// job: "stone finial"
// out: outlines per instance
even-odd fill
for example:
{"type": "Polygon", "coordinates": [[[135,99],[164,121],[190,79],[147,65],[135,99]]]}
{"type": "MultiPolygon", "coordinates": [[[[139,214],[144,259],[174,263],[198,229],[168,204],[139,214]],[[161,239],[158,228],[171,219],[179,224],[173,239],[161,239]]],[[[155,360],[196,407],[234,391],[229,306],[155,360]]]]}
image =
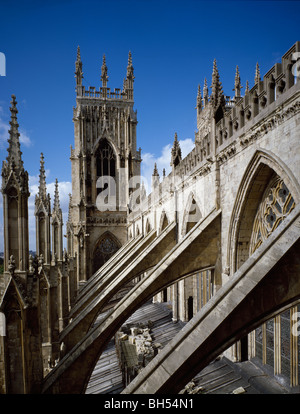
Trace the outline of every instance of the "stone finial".
{"type": "Polygon", "coordinates": [[[180,145],[178,139],[177,133],[175,132],[174,140],[173,145],[171,152],[171,161],[170,165],[175,167],[180,163],[182,159],[182,155],[180,145]]]}
{"type": "Polygon", "coordinates": [[[203,104],[205,108],[208,102],[208,90],[207,81],[206,77],[204,81],[203,96],[203,104]]]}
{"type": "Polygon", "coordinates": [[[127,73],[127,79],[129,76],[133,76],[133,71],[134,69],[132,63],[132,56],[131,51],[129,51],[128,58],[127,73]]]}
{"type": "Polygon", "coordinates": [[[249,84],[248,80],[246,81],[245,94],[248,94],[249,92],[249,84]]]}
{"type": "Polygon", "coordinates": [[[216,59],[215,58],[213,64],[212,83],[211,87],[212,91],[210,101],[215,109],[216,108],[220,105],[220,104],[223,97],[223,91],[221,81],[220,83],[219,71],[218,71],[216,59]]]}
{"type": "Polygon", "coordinates": [[[18,111],[16,107],[17,103],[15,95],[12,95],[11,105],[10,109],[11,113],[10,127],[9,131],[9,138],[8,140],[9,146],[7,150],[8,154],[7,158],[8,166],[14,169],[23,170],[22,153],[20,149],[20,139],[19,141],[20,134],[18,130],[19,125],[17,121],[17,115],[18,111]]]}
{"type": "Polygon", "coordinates": [[[240,78],[239,69],[237,65],[236,67],[235,81],[234,88],[235,94],[235,98],[239,98],[241,95],[241,91],[242,87],[240,78]]]}
{"type": "Polygon", "coordinates": [[[260,76],[260,70],[258,62],[257,62],[256,66],[255,77],[255,85],[259,83],[261,79],[260,76]]]}
{"type": "Polygon", "coordinates": [[[39,180],[38,195],[40,199],[45,200],[47,199],[46,188],[46,178],[44,164],[44,158],[43,153],[41,153],[40,160],[40,169],[39,180]]]}
{"type": "Polygon", "coordinates": [[[133,83],[135,78],[134,75],[134,69],[132,63],[132,58],[131,51],[129,51],[128,60],[127,70],[125,83],[123,88],[125,92],[126,90],[128,99],[133,99],[133,83]]]}
{"type": "Polygon", "coordinates": [[[101,75],[102,87],[107,87],[108,77],[107,72],[108,74],[108,71],[106,63],[106,58],[104,53],[103,58],[101,70],[101,75]]]}
{"type": "Polygon", "coordinates": [[[52,208],[56,211],[59,211],[60,209],[59,191],[58,188],[58,181],[56,178],[55,184],[54,201],[54,207],[52,208]]]}
{"type": "Polygon", "coordinates": [[[82,81],[83,75],[82,68],[82,64],[80,52],[80,48],[78,45],[77,50],[77,58],[75,64],[75,70],[76,86],[82,86],[82,81]]]}
{"type": "Polygon", "coordinates": [[[197,98],[197,103],[196,110],[197,108],[199,113],[202,109],[202,101],[201,90],[200,85],[198,85],[197,98]]]}
{"type": "Polygon", "coordinates": [[[153,174],[151,175],[155,176],[159,176],[158,169],[157,170],[157,165],[155,162],[154,167],[153,174]]]}

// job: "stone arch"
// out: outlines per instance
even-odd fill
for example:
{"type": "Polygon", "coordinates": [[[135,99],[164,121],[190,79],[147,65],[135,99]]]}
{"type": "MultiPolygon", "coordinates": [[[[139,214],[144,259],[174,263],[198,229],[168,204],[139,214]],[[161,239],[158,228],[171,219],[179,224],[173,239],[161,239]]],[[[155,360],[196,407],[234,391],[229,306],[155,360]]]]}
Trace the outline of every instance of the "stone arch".
{"type": "Polygon", "coordinates": [[[93,274],[101,268],[107,260],[108,261],[111,258],[121,246],[120,241],[110,232],[108,231],[101,235],[101,236],[97,242],[94,249],[93,256],[93,274]]]}
{"type": "Polygon", "coordinates": [[[138,225],[136,225],[136,233],[135,231],[136,236],[139,236],[140,234],[140,230],[138,225]]]}
{"type": "Polygon", "coordinates": [[[300,199],[300,187],[290,169],[274,154],[268,151],[260,149],[255,152],[244,173],[237,193],[230,221],[228,236],[227,265],[226,272],[232,275],[242,264],[249,256],[250,241],[255,217],[257,210],[265,192],[271,180],[278,176],[284,183],[291,193],[296,204],[298,204],[300,199]]]}
{"type": "Polygon", "coordinates": [[[182,228],[182,234],[183,236],[189,232],[196,224],[202,217],[202,215],[199,207],[199,203],[196,198],[193,192],[191,192],[188,197],[186,208],[184,214],[182,228]]]}
{"type": "Polygon", "coordinates": [[[99,143],[95,152],[96,168],[97,173],[97,177],[104,176],[109,176],[116,177],[116,152],[110,141],[106,138],[102,138],[99,143]]]}
{"type": "Polygon", "coordinates": [[[169,222],[167,215],[165,211],[166,210],[163,210],[160,218],[159,231],[160,232],[161,232],[168,226],[169,222]]]}

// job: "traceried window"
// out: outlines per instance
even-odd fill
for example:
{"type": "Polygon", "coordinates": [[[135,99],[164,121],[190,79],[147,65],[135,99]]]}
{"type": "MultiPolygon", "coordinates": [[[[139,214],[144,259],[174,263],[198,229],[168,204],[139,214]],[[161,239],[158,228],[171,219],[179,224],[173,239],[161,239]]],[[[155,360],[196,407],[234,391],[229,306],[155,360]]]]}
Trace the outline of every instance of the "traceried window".
{"type": "Polygon", "coordinates": [[[104,176],[108,176],[115,177],[116,173],[116,158],[113,149],[109,143],[106,139],[102,139],[100,143],[99,147],[96,154],[97,158],[96,164],[97,170],[97,177],[104,176]]]}
{"type": "Polygon", "coordinates": [[[119,243],[118,242],[115,238],[114,236],[107,232],[102,237],[99,241],[96,248],[94,253],[93,264],[93,272],[95,273],[99,268],[103,266],[106,261],[110,259],[110,258],[120,247],[119,243]]]}
{"type": "Polygon", "coordinates": [[[258,209],[254,222],[250,245],[250,254],[252,254],[269,236],[278,226],[283,220],[295,207],[295,202],[289,190],[283,181],[277,175],[271,182],[265,192],[261,203],[258,209]]]}
{"type": "MultiPolygon", "coordinates": [[[[298,377],[300,370],[298,363],[298,347],[300,343],[297,338],[293,338],[290,331],[291,320],[293,313],[297,312],[297,306],[295,306],[264,323],[264,324],[249,334],[249,350],[250,357],[255,357],[263,363],[273,367],[274,375],[282,374],[286,377],[290,377],[290,385],[294,386],[298,384],[298,377]]],[[[259,246],[263,243],[288,215],[295,207],[295,202],[289,190],[281,178],[276,175],[270,182],[263,196],[255,217],[252,232],[250,244],[250,255],[254,253],[259,246]]]]}

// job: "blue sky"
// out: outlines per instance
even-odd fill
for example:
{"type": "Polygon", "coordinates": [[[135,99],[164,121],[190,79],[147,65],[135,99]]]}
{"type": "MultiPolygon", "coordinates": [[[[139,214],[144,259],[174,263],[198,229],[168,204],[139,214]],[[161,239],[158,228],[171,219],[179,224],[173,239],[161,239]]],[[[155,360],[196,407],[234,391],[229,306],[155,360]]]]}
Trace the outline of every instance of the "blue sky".
{"type": "MultiPolygon", "coordinates": [[[[176,131],[185,155],[192,147],[196,125],[196,113],[195,108],[198,83],[202,89],[205,76],[210,87],[213,61],[216,57],[224,94],[232,95],[236,65],[239,65],[241,80],[244,87],[247,79],[253,86],[256,62],[259,62],[262,77],[299,38],[300,1],[224,1],[176,0],[68,0],[40,1],[0,0],[0,51],[6,56],[6,76],[0,76],[0,165],[7,155],[7,146],[10,98],[13,93],[17,96],[23,157],[25,167],[29,173],[32,196],[30,200],[30,214],[33,214],[33,200],[37,187],[40,153],[44,152],[47,175],[48,191],[53,198],[55,177],[59,180],[63,212],[66,218],[68,196],[71,178],[70,145],[74,145],[72,111],[75,101],[75,88],[74,67],[77,45],[81,48],[85,86],[100,86],[102,55],[106,55],[109,79],[108,86],[112,88],[122,88],[127,65],[128,51],[132,52],[135,77],[134,93],[138,119],[137,133],[138,147],[142,147],[143,171],[146,175],[153,170],[154,161],[158,162],[159,173],[168,165],[171,145],[176,131]]],[[[34,219],[30,218],[30,246],[34,250],[34,219]]],[[[3,250],[3,218],[0,210],[0,251],[3,250]]]]}

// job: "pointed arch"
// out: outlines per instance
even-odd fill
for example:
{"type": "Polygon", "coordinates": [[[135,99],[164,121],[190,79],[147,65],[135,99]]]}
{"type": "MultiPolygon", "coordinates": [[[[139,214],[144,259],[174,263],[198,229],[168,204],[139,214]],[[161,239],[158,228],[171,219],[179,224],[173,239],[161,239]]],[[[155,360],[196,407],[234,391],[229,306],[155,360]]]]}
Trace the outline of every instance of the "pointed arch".
{"type": "Polygon", "coordinates": [[[202,215],[199,207],[199,203],[196,198],[193,192],[191,192],[188,197],[186,207],[183,218],[182,231],[182,235],[184,235],[188,233],[196,224],[202,217],[202,215]]]}
{"type": "Polygon", "coordinates": [[[107,138],[101,138],[95,152],[95,154],[97,177],[106,176],[116,177],[116,170],[117,169],[116,162],[116,152],[114,147],[111,143],[107,138]]]}
{"type": "Polygon", "coordinates": [[[161,232],[168,226],[169,222],[167,215],[165,211],[166,210],[163,210],[160,218],[159,231],[160,232],[161,232]]]}
{"type": "Polygon", "coordinates": [[[148,234],[151,230],[151,226],[149,218],[149,216],[146,221],[145,230],[145,234],[148,234]]]}
{"type": "Polygon", "coordinates": [[[100,268],[104,265],[104,263],[112,257],[121,246],[120,242],[115,235],[108,231],[106,231],[98,240],[95,246],[93,254],[93,274],[100,268]]]}
{"type": "Polygon", "coordinates": [[[140,232],[139,227],[140,226],[136,225],[136,230],[135,235],[138,236],[140,235],[140,232]]]}
{"type": "Polygon", "coordinates": [[[227,261],[227,274],[233,274],[249,256],[250,248],[250,243],[254,222],[258,208],[263,198],[267,188],[271,185],[272,180],[280,179],[291,194],[295,203],[298,204],[300,199],[300,187],[291,170],[274,154],[269,151],[260,149],[255,152],[244,173],[237,193],[230,221],[228,236],[227,261]]]}
{"type": "Polygon", "coordinates": [[[24,303],[12,279],[6,289],[1,306],[1,310],[5,315],[6,329],[5,334],[5,347],[6,349],[4,362],[5,366],[7,389],[7,393],[12,394],[21,394],[25,393],[24,370],[25,362],[23,349],[24,345],[23,332],[24,328],[23,323],[23,313],[24,303]]]}

